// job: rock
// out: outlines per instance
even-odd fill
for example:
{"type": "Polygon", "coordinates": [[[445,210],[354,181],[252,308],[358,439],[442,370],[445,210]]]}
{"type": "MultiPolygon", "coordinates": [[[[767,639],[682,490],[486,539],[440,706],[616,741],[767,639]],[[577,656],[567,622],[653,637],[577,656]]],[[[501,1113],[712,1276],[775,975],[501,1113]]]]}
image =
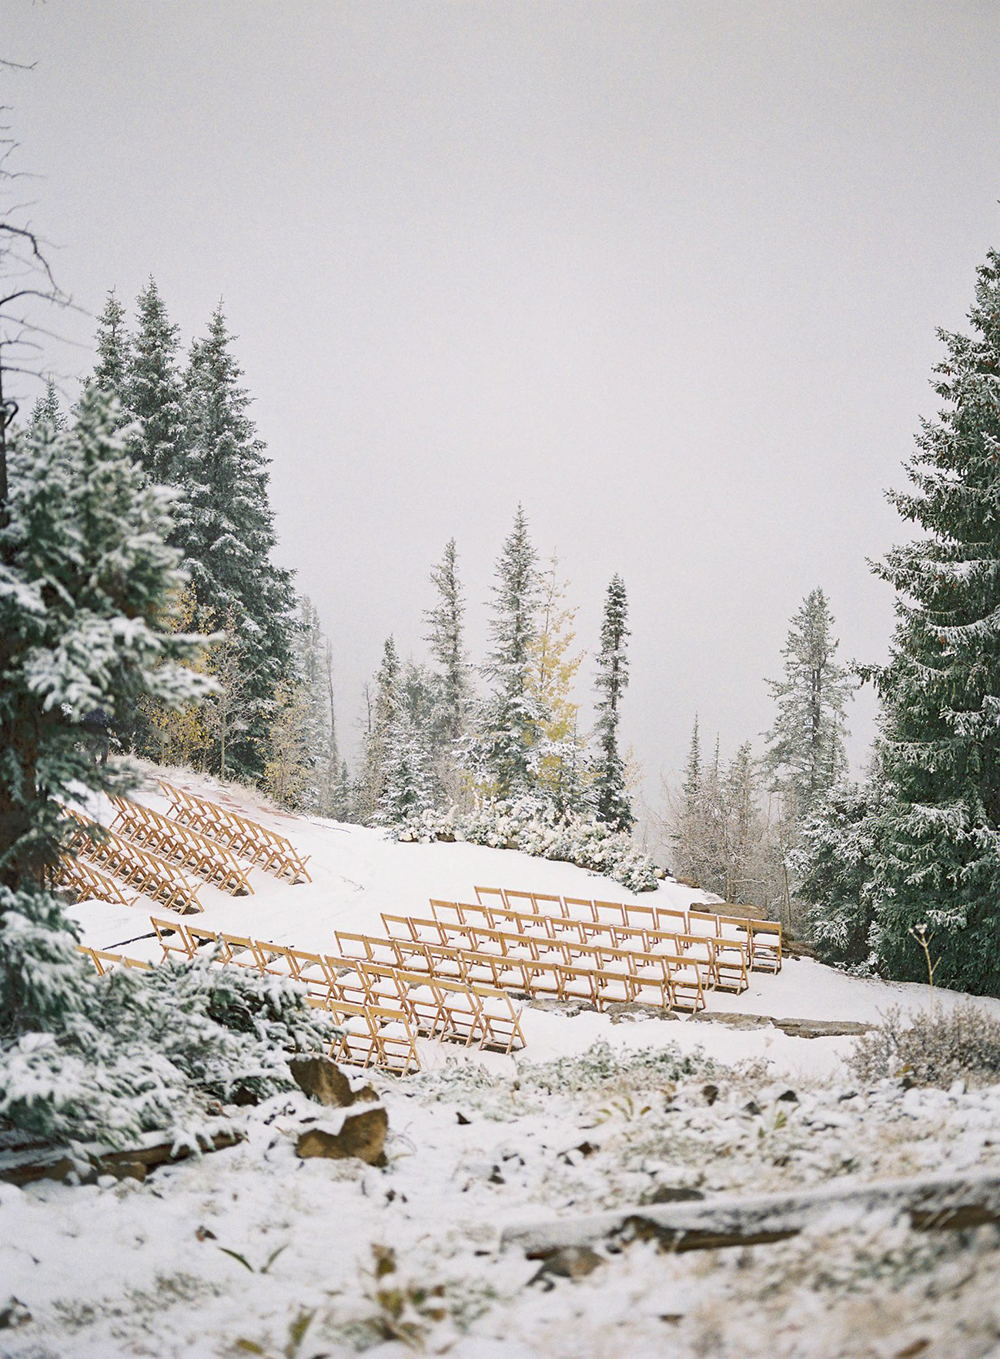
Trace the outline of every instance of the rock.
{"type": "Polygon", "coordinates": [[[679,1021],[679,1016],[674,1012],[659,1006],[633,1001],[628,1002],[614,1002],[606,1005],[605,1011],[610,1017],[613,1024],[619,1023],[623,1020],[631,1020],[654,1019],[668,1021],[679,1021]]]}
{"type": "Polygon", "coordinates": [[[743,1112],[749,1116],[756,1117],[762,1115],[762,1109],[755,1100],[752,1099],[743,1106],[743,1112]]]}
{"type": "Polygon", "coordinates": [[[727,1012],[708,1010],[704,1010],[690,1016],[692,1020],[699,1022],[710,1022],[719,1023],[735,1029],[746,1030],[768,1026],[773,1022],[769,1017],[753,1014],[745,1014],[737,1012],[727,1012]]]}
{"type": "Polygon", "coordinates": [[[719,1096],[719,1088],[716,1084],[708,1083],[702,1089],[701,1094],[707,1104],[711,1106],[715,1103],[719,1096]]]}
{"type": "Polygon", "coordinates": [[[776,1102],[799,1103],[798,1097],[795,1091],[787,1088],[783,1093],[779,1094],[776,1098],[776,1102]]]}
{"type": "Polygon", "coordinates": [[[347,1113],[338,1131],[320,1126],[310,1128],[300,1134],[296,1146],[296,1153],[301,1158],[315,1158],[340,1159],[357,1158],[370,1165],[382,1166],[386,1164],[384,1145],[388,1127],[388,1118],[384,1106],[375,1105],[356,1113],[347,1113]]]}
{"type": "Polygon", "coordinates": [[[665,1203],[704,1200],[705,1194],[697,1189],[675,1186],[659,1185],[644,1197],[644,1202],[650,1204],[661,1204],[665,1203]]]}
{"type": "Polygon", "coordinates": [[[464,1126],[468,1126],[471,1124],[471,1120],[465,1116],[461,1111],[456,1111],[457,1124],[464,1126]]]}
{"type": "Polygon", "coordinates": [[[775,1018],[771,1022],[780,1030],[792,1037],[811,1038],[846,1036],[857,1036],[871,1031],[872,1025],[856,1021],[842,1020],[790,1019],[775,1018]]]}
{"type": "Polygon", "coordinates": [[[573,1279],[585,1277],[605,1262],[604,1258],[589,1247],[566,1246],[556,1251],[545,1260],[535,1279],[541,1278],[547,1275],[573,1279]]]}
{"type": "Polygon", "coordinates": [[[32,1314],[16,1297],[10,1296],[8,1301],[0,1310],[0,1330],[9,1329],[15,1329],[27,1324],[32,1320],[32,1314]]]}
{"type": "Polygon", "coordinates": [[[289,1062],[290,1072],[297,1085],[308,1097],[327,1107],[347,1107],[357,1102],[375,1101],[378,1097],[369,1085],[356,1090],[347,1076],[332,1059],[321,1055],[293,1057],[289,1062]]]}

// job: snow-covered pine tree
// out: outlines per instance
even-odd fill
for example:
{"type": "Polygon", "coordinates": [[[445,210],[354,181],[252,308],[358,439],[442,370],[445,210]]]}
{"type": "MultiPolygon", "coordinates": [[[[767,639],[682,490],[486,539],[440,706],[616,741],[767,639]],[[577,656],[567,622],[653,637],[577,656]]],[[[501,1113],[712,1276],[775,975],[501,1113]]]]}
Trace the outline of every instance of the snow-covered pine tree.
{"type": "Polygon", "coordinates": [[[323,672],[326,689],[328,717],[326,732],[326,752],[327,766],[320,783],[320,802],[318,810],[322,816],[342,821],[351,820],[353,815],[350,775],[346,761],[342,759],[339,749],[333,682],[333,657],[331,643],[325,640],[323,672]]]}
{"type": "Polygon", "coordinates": [[[242,373],[231,351],[232,339],[220,304],[212,315],[207,336],[193,344],[185,382],[187,390],[187,423],[184,455],[177,468],[176,482],[181,492],[174,539],[184,556],[201,607],[216,620],[231,619],[239,635],[246,662],[242,687],[242,730],[235,733],[227,756],[236,776],[259,778],[267,757],[267,732],[279,687],[293,675],[294,596],[290,573],[276,566],[270,557],[275,544],[266,451],[247,413],[251,399],[240,384],[242,373]]]}
{"type": "Polygon", "coordinates": [[[490,627],[491,648],[481,671],[493,690],[479,707],[475,732],[466,740],[464,755],[466,766],[483,789],[501,799],[533,792],[541,749],[542,725],[548,716],[531,687],[532,646],[537,632],[538,584],[536,551],[530,541],[524,509],[519,504],[514,522],[497,562],[490,627]]]}
{"type": "Polygon", "coordinates": [[[847,670],[836,662],[837,640],[833,635],[834,622],[825,593],[819,588],[810,591],[792,620],[783,653],[785,671],[781,680],[767,682],[778,708],[774,724],[766,738],[769,748],[766,757],[775,790],[781,793],[792,827],[801,823],[833,787],[846,776],[847,764],[844,740],[846,722],[845,711],[855,686],[847,670]]]}
{"type": "Polygon", "coordinates": [[[429,630],[426,639],[438,668],[437,676],[439,693],[435,723],[437,743],[443,746],[454,746],[465,730],[470,696],[470,673],[464,645],[463,621],[465,605],[457,571],[457,550],[453,537],[446,545],[441,563],[432,568],[430,578],[437,591],[438,601],[433,609],[425,611],[424,618],[429,630]]]}
{"type": "Polygon", "coordinates": [[[970,334],[939,332],[947,353],[936,369],[935,391],[945,404],[935,420],[924,421],[906,471],[912,488],[889,496],[903,517],[922,530],[916,541],[893,550],[874,570],[897,590],[897,622],[887,666],[866,672],[875,678],[881,699],[885,770],[891,793],[881,823],[875,864],[878,951],[882,967],[893,977],[917,979],[925,975],[924,957],[910,931],[925,925],[940,983],[980,993],[1000,994],[1000,666],[1000,256],[992,249],[977,273],[970,334]]]}
{"type": "Polygon", "coordinates": [[[627,639],[630,634],[627,625],[627,597],[623,580],[615,573],[607,589],[601,629],[595,684],[598,691],[596,735],[597,752],[594,765],[593,799],[597,818],[615,830],[630,831],[635,821],[626,785],[625,767],[618,745],[621,700],[628,683],[627,639]]]}
{"type": "Polygon", "coordinates": [[[568,583],[559,578],[559,559],[553,554],[546,569],[539,572],[539,624],[531,649],[530,686],[544,715],[537,778],[539,791],[551,799],[560,813],[583,813],[590,809],[590,769],[585,740],[579,733],[579,704],[572,699],[573,685],[586,652],[574,650],[576,608],[565,605],[568,583]]]}
{"type": "Polygon", "coordinates": [[[669,813],[668,822],[670,838],[674,848],[673,858],[678,874],[700,883],[705,867],[705,834],[707,818],[707,800],[706,773],[703,769],[700,740],[699,721],[696,714],[693,726],[684,776],[678,799],[667,789],[669,813]]]}
{"type": "Polygon", "coordinates": [[[389,635],[384,644],[382,660],[374,682],[374,691],[369,703],[368,720],[364,738],[363,760],[356,791],[356,811],[363,824],[371,824],[375,821],[385,789],[389,755],[389,730],[397,723],[402,707],[401,682],[401,668],[393,636],[389,635]]]}
{"type": "Polygon", "coordinates": [[[129,434],[128,453],[141,465],[152,483],[179,486],[186,439],[184,392],[178,367],[179,329],[170,320],[156,284],[152,277],[137,299],[138,325],[129,350],[120,332],[121,320],[117,304],[106,306],[107,330],[99,334],[98,344],[103,346],[95,376],[98,385],[118,380],[118,365],[127,359],[123,407],[129,418],[141,422],[129,434]]]}
{"type": "Polygon", "coordinates": [[[808,904],[808,925],[819,956],[825,961],[869,974],[877,962],[874,925],[875,919],[874,868],[887,793],[880,752],[876,751],[868,777],[859,785],[845,782],[832,789],[802,826],[799,844],[791,856],[801,899],[808,904]]]}
{"type": "Polygon", "coordinates": [[[56,860],[63,834],[63,804],[75,801],[83,788],[110,794],[126,790],[131,780],[113,761],[99,766],[88,741],[88,720],[97,709],[118,720],[146,693],[172,705],[205,692],[206,681],[179,663],[192,654],[197,640],[162,627],[169,596],[182,587],[174,553],[163,543],[169,524],[163,493],[145,484],[141,471],[124,454],[116,409],[94,388],[83,394],[74,428],[58,429],[50,419],[34,424],[16,440],[10,462],[9,522],[0,536],[0,942],[0,1014],[6,1029],[45,1028],[71,1013],[81,965],[57,903],[41,889],[43,871],[56,860]]]}
{"type": "Polygon", "coordinates": [[[424,733],[413,721],[405,703],[400,703],[385,732],[382,788],[374,821],[381,825],[397,825],[433,804],[433,783],[430,757],[424,733]]]}
{"type": "Polygon", "coordinates": [[[96,338],[97,360],[90,381],[106,395],[117,399],[122,423],[131,418],[129,406],[129,386],[132,363],[131,339],[127,329],[125,311],[113,288],[108,294],[103,312],[99,318],[96,338]]]}
{"type": "Polygon", "coordinates": [[[46,384],[45,392],[34,404],[30,417],[30,424],[33,429],[37,429],[42,423],[49,423],[57,430],[65,429],[67,422],[60,406],[58,394],[53,380],[49,379],[46,384]]]}

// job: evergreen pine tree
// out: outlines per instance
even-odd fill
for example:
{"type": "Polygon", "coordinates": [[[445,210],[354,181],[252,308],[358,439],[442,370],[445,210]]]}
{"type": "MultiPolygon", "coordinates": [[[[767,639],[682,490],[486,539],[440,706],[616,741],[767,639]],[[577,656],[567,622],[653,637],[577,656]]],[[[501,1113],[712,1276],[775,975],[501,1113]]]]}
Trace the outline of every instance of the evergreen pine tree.
{"type": "Polygon", "coordinates": [[[108,294],[104,310],[99,318],[96,338],[97,360],[90,381],[102,392],[117,399],[119,406],[119,419],[123,424],[129,417],[129,385],[132,361],[131,339],[126,326],[125,310],[112,288],[108,294]]]}
{"type": "Polygon", "coordinates": [[[49,379],[46,384],[45,394],[35,402],[30,415],[30,425],[33,431],[37,431],[40,425],[47,423],[57,430],[65,430],[67,423],[66,418],[61,410],[57,391],[53,380],[49,379]]]}
{"type": "Polygon", "coordinates": [[[466,745],[466,763],[478,782],[501,799],[532,792],[541,748],[542,725],[547,715],[531,685],[532,647],[537,631],[538,582],[535,550],[531,544],[523,508],[519,505],[511,532],[505,542],[497,564],[490,634],[491,648],[481,672],[493,687],[490,695],[480,708],[476,732],[466,745]]]}
{"type": "Polygon", "coordinates": [[[232,340],[220,305],[213,314],[207,336],[193,345],[187,374],[188,420],[184,456],[176,470],[181,496],[174,539],[184,555],[201,608],[217,620],[233,619],[246,659],[243,687],[243,729],[230,746],[229,759],[234,773],[247,777],[259,777],[266,755],[270,717],[279,688],[293,673],[294,599],[290,574],[271,561],[275,538],[269,498],[268,459],[247,412],[251,400],[240,384],[242,373],[231,351],[232,340]]]}
{"type": "Polygon", "coordinates": [[[875,867],[878,953],[883,967],[895,978],[925,977],[924,955],[909,931],[925,926],[942,983],[980,993],[1000,994],[1000,638],[1000,535],[997,502],[1000,491],[1000,255],[991,250],[977,274],[970,335],[940,332],[947,354],[936,370],[935,390],[945,403],[936,420],[924,422],[907,470],[912,489],[890,495],[902,516],[922,529],[919,539],[893,551],[874,569],[898,591],[896,627],[887,666],[873,672],[881,698],[885,764],[890,793],[881,821],[875,867]]]}
{"type": "Polygon", "coordinates": [[[78,799],[80,788],[115,794],[129,788],[129,774],[114,763],[98,764],[88,737],[95,711],[117,722],[147,693],[166,703],[179,703],[205,692],[205,680],[179,664],[193,653],[195,639],[163,629],[171,595],[183,586],[174,554],[163,541],[169,526],[164,494],[146,485],[140,471],[125,455],[116,428],[116,409],[95,389],[86,390],[73,428],[58,429],[50,419],[38,422],[16,440],[11,459],[8,521],[0,538],[0,1011],[6,1031],[65,1023],[74,1010],[81,966],[72,936],[55,900],[39,889],[42,872],[56,861],[64,833],[63,805],[78,799]]]}
{"type": "Polygon", "coordinates": [[[808,594],[792,620],[783,654],[785,658],[783,679],[768,682],[778,710],[774,725],[766,738],[769,744],[767,761],[774,778],[774,788],[781,793],[793,824],[800,824],[832,788],[846,775],[847,763],[844,742],[846,706],[854,688],[847,670],[836,663],[837,640],[832,635],[833,620],[824,591],[817,588],[808,594]]]}
{"type": "Polygon", "coordinates": [[[430,628],[426,638],[438,667],[439,704],[435,722],[441,745],[454,745],[464,733],[469,701],[469,669],[464,649],[463,624],[465,605],[457,572],[457,552],[455,540],[451,539],[446,545],[442,562],[431,570],[431,580],[439,594],[436,607],[425,612],[425,620],[430,628]]]}
{"type": "MultiPolygon", "coordinates": [[[[141,424],[130,436],[128,449],[153,483],[178,486],[185,445],[185,410],[184,393],[178,368],[178,328],[169,319],[155,281],[151,278],[137,299],[138,325],[131,347],[124,387],[124,407],[130,417],[141,424]]],[[[98,341],[105,348],[99,354],[97,383],[118,380],[119,366],[129,352],[120,333],[119,308],[109,302],[105,315],[107,324],[98,341]]]]}
{"type": "Polygon", "coordinates": [[[875,919],[874,865],[877,857],[881,821],[889,793],[882,768],[881,752],[876,752],[870,773],[861,785],[844,782],[833,789],[803,824],[799,845],[792,855],[801,899],[808,903],[808,925],[819,956],[825,961],[867,973],[877,961],[875,919]]]}
{"type": "Polygon", "coordinates": [[[624,582],[616,573],[608,586],[600,636],[600,648],[597,658],[598,720],[596,729],[597,747],[594,775],[594,805],[598,819],[616,830],[629,831],[635,821],[626,785],[625,766],[618,747],[621,699],[628,682],[627,637],[627,600],[624,582]]]}
{"type": "Polygon", "coordinates": [[[356,793],[357,813],[363,823],[372,824],[376,819],[385,789],[390,750],[390,729],[396,725],[402,708],[400,685],[401,668],[393,636],[389,636],[385,642],[380,666],[375,678],[374,695],[369,704],[368,726],[365,734],[363,762],[356,793]]]}

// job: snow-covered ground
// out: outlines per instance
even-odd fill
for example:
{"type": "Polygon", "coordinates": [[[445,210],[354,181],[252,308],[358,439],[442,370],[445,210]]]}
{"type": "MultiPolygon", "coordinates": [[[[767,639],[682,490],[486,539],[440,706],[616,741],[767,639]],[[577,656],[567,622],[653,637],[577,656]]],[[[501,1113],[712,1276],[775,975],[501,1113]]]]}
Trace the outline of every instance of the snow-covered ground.
{"type": "MultiPolygon", "coordinates": [[[[461,1359],[581,1359],[585,1356],[924,1356],[929,1359],[1000,1355],[1000,1232],[920,1234],[886,1217],[833,1214],[795,1239],[765,1246],[670,1255],[640,1241],[609,1254],[585,1278],[553,1278],[515,1249],[500,1250],[500,1232],[519,1221],[660,1201],[674,1192],[759,1192],[833,1181],[1000,1167],[1000,1088],[902,1091],[896,1083],[861,1089],[842,1064],[850,1038],[793,1038],[771,1026],[742,1029],[697,1020],[627,1019],[526,1007],[527,1050],[516,1059],[474,1055],[423,1042],[424,1072],[405,1081],[376,1077],[391,1119],[387,1168],[295,1157],[295,1133],[318,1108],[297,1095],[246,1112],[247,1141],[234,1148],[155,1172],[149,1179],[76,1188],[47,1183],[21,1190],[0,1186],[0,1326],[9,1293],[32,1319],[0,1331],[0,1354],[16,1359],[262,1355],[337,1358],[361,1349],[385,1359],[416,1348],[461,1359]],[[374,1262],[389,1251],[398,1267],[378,1277],[374,1262]]],[[[241,794],[240,803],[311,855],[312,883],[291,887],[254,870],[252,897],[232,898],[206,887],[199,924],[304,947],[332,949],[334,928],[379,930],[379,911],[422,914],[429,896],[468,900],[475,883],[616,900],[651,901],[571,866],[474,846],[397,844],[376,832],[270,813],[241,794]]],[[[755,973],[745,995],[710,998],[712,1009],[788,1018],[874,1020],[890,1006],[928,1006],[928,988],[852,979],[814,962],[790,959],[777,977],[755,973]]],[[[155,958],[144,912],[86,903],[74,910],[89,945],[155,958]]],[[[687,905],[701,895],[669,881],[659,888],[661,900],[687,905]]],[[[961,998],[938,991],[940,1007],[961,998]]]]}

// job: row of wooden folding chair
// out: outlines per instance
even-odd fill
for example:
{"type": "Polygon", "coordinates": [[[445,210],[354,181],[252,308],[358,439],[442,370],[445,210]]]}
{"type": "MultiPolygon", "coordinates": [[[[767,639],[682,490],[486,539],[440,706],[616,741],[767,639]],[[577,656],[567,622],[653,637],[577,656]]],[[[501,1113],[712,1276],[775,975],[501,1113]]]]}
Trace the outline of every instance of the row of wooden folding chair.
{"type": "Polygon", "coordinates": [[[249,966],[265,974],[279,976],[302,983],[313,1000],[329,1009],[342,1005],[380,1006],[410,1012],[409,991],[416,987],[439,986],[434,998],[436,1021],[426,1029],[430,1036],[463,1041],[507,1053],[525,1044],[518,1012],[504,990],[462,982],[456,986],[447,979],[408,973],[402,981],[400,969],[372,964],[371,959],[318,954],[244,937],[151,917],[151,923],[165,955],[193,958],[205,947],[212,948],[217,965],[249,966]],[[450,1004],[439,991],[450,986],[453,995],[450,1004]]]}
{"type": "Polygon", "coordinates": [[[65,854],[60,857],[55,873],[57,880],[70,887],[83,899],[96,899],[123,906],[129,906],[135,903],[136,895],[128,896],[117,882],[92,864],[70,854],[65,854]]]}
{"type": "Polygon", "coordinates": [[[560,916],[585,922],[645,926],[662,929],[689,932],[690,924],[688,912],[676,909],[607,901],[598,899],[585,899],[478,886],[473,888],[480,906],[511,910],[521,914],[560,916]]]}
{"type": "Polygon", "coordinates": [[[133,969],[147,970],[152,966],[149,962],[102,950],[98,950],[78,944],[78,951],[89,959],[95,967],[99,975],[104,975],[115,966],[122,966],[133,969]]]}
{"type": "Polygon", "coordinates": [[[228,808],[224,808],[197,795],[160,780],[160,786],[170,802],[174,819],[200,830],[241,857],[246,858],[266,871],[280,878],[288,877],[293,884],[311,880],[306,865],[310,856],[301,856],[286,837],[228,808]]]}
{"type": "MultiPolygon", "coordinates": [[[[402,932],[394,938],[378,939],[365,935],[337,932],[340,953],[363,961],[420,970],[430,977],[452,978],[473,984],[487,983],[496,989],[534,996],[590,1000],[601,1009],[611,1002],[639,1000],[666,1008],[704,1009],[704,986],[698,962],[681,956],[657,955],[593,949],[586,957],[589,966],[576,966],[564,956],[541,957],[527,949],[522,957],[514,946],[509,953],[496,953],[449,943],[435,943],[407,937],[402,932]]],[[[510,944],[523,943],[511,935],[510,944]]]]}
{"type": "Polygon", "coordinates": [[[67,818],[73,823],[73,831],[67,852],[80,858],[96,862],[138,893],[148,897],[166,907],[183,913],[200,912],[203,908],[198,898],[199,885],[177,866],[92,821],[72,809],[67,809],[67,818]]]}
{"type": "MultiPolygon", "coordinates": [[[[663,931],[725,939],[745,944],[749,967],[772,971],[781,970],[781,924],[706,911],[572,898],[507,889],[476,886],[474,890],[479,906],[508,909],[523,914],[559,915],[580,920],[654,928],[663,931]]],[[[476,909],[461,903],[463,910],[476,909]]]]}
{"type": "Polygon", "coordinates": [[[705,964],[705,985],[738,993],[748,988],[748,952],[746,946],[737,940],[655,930],[646,926],[624,925],[540,914],[523,914],[507,908],[467,905],[430,900],[434,920],[382,915],[389,935],[408,927],[412,937],[443,942],[462,936],[470,948],[496,952],[498,942],[504,954],[529,949],[534,956],[543,956],[538,950],[566,952],[566,946],[593,944],[694,958],[705,964]],[[473,923],[483,918],[486,925],[473,923]]]}
{"type": "Polygon", "coordinates": [[[242,866],[231,851],[194,828],[175,821],[152,808],[129,799],[111,798],[117,814],[111,826],[134,842],[165,858],[179,863],[233,895],[246,895],[254,891],[242,866]]]}

